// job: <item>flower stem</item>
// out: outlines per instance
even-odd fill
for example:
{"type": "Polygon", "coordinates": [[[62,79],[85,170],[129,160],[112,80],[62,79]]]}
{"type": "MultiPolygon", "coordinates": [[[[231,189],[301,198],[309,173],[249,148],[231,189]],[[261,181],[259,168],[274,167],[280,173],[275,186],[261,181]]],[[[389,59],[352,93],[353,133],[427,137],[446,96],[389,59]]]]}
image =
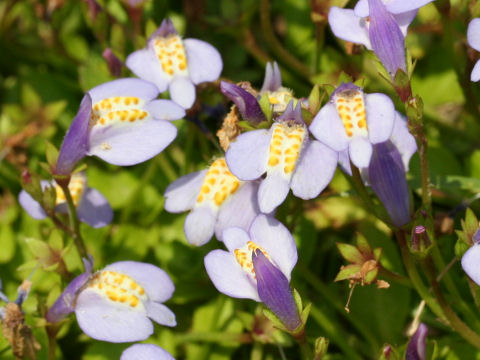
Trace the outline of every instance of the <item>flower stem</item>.
{"type": "Polygon", "coordinates": [[[303,329],[299,334],[295,336],[295,338],[298,343],[300,347],[301,355],[301,359],[305,360],[309,360],[313,358],[313,354],[312,350],[309,345],[308,342],[305,331],[305,329],[303,329]]]}
{"type": "Polygon", "coordinates": [[[380,264],[379,271],[379,275],[384,277],[391,281],[393,281],[401,285],[408,287],[413,287],[412,283],[409,278],[400,274],[391,271],[385,268],[380,264]]]}
{"type": "Polygon", "coordinates": [[[75,245],[79,254],[81,258],[88,258],[87,250],[80,232],[80,222],[78,218],[75,205],[68,186],[69,178],[68,181],[56,181],[62,189],[65,195],[67,204],[69,211],[69,216],[71,232],[75,245]]]}

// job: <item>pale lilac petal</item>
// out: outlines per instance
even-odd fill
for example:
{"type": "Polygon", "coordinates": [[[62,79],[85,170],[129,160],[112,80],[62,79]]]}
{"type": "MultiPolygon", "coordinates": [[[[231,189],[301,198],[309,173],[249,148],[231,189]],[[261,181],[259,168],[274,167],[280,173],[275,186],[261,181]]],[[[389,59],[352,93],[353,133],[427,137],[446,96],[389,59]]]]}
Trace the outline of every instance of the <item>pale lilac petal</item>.
{"type": "Polygon", "coordinates": [[[480,18],[476,18],[472,20],[471,20],[468,26],[467,33],[467,40],[469,45],[474,49],[478,51],[480,51],[480,18]]]}
{"type": "Polygon", "coordinates": [[[88,188],[85,193],[80,204],[77,209],[78,218],[82,221],[88,224],[94,228],[98,228],[103,227],[109,224],[112,220],[113,216],[113,212],[111,207],[107,199],[98,191],[96,189],[88,188]]]}
{"type": "Polygon", "coordinates": [[[198,246],[204,245],[206,243],[210,240],[214,233],[216,219],[216,215],[208,205],[194,208],[187,216],[185,220],[184,227],[184,231],[187,239],[190,244],[198,246]]]}
{"type": "Polygon", "coordinates": [[[215,233],[218,240],[222,240],[222,234],[224,229],[231,227],[237,227],[248,230],[253,220],[260,212],[258,205],[257,196],[259,183],[252,181],[243,184],[234,195],[229,198],[221,207],[218,213],[215,229],[215,233]]]}
{"type": "Polygon", "coordinates": [[[463,256],[461,260],[461,264],[463,269],[470,278],[478,285],[480,285],[480,243],[474,243],[474,245],[467,250],[463,256]]]}
{"type": "Polygon", "coordinates": [[[280,71],[277,62],[272,62],[274,63],[267,62],[265,73],[264,81],[260,93],[269,91],[273,92],[279,89],[282,85],[282,80],[280,71]]]}
{"type": "Polygon", "coordinates": [[[364,18],[356,16],[353,10],[339,8],[334,6],[329,9],[328,19],[330,26],[334,35],[344,40],[365,45],[368,49],[372,49],[365,20],[364,18]]]}
{"type": "Polygon", "coordinates": [[[96,155],[105,161],[115,165],[126,166],[138,164],[155,156],[168,146],[175,139],[177,132],[176,127],[168,122],[149,118],[142,120],[138,120],[132,123],[119,123],[112,126],[98,127],[100,126],[94,126],[91,131],[90,140],[90,150],[89,155],[96,155]]]}
{"type": "Polygon", "coordinates": [[[129,276],[141,286],[143,287],[150,300],[154,301],[163,302],[171,298],[175,288],[172,281],[166,272],[158,267],[151,264],[133,261],[121,261],[109,265],[103,270],[109,270],[121,273],[129,276]]]}
{"type": "Polygon", "coordinates": [[[61,146],[55,170],[55,174],[67,175],[71,173],[75,167],[78,161],[82,159],[87,154],[89,143],[89,125],[92,109],[92,100],[89,94],[86,94],[82,100],[79,109],[66,134],[61,146]]]}
{"type": "Polygon", "coordinates": [[[152,82],[157,87],[159,92],[163,92],[167,90],[169,82],[169,78],[163,71],[160,63],[153,50],[147,48],[145,49],[137,50],[128,56],[126,60],[126,66],[136,75],[142,79],[152,82]]]}
{"type": "Polygon", "coordinates": [[[243,248],[247,243],[247,242],[251,240],[249,235],[246,230],[236,227],[232,227],[226,229],[223,233],[223,241],[227,249],[233,254],[235,249],[243,248]]]}
{"type": "Polygon", "coordinates": [[[19,195],[18,199],[20,204],[25,211],[33,218],[39,220],[41,220],[47,217],[47,215],[43,209],[38,202],[33,199],[30,194],[29,194],[24,190],[22,190],[19,195]]]}
{"type": "MultiPolygon", "coordinates": [[[[383,0],[386,6],[388,11],[394,14],[398,14],[407,12],[418,9],[423,6],[433,1],[434,0],[393,0],[387,1],[383,0]]],[[[359,0],[357,4],[354,9],[356,15],[361,17],[365,17],[369,16],[369,11],[368,0],[359,0]]]]}
{"type": "Polygon", "coordinates": [[[236,177],[242,180],[254,180],[260,177],[266,170],[271,136],[271,132],[266,130],[253,130],[238,136],[230,145],[226,153],[225,159],[230,170],[236,177]]]}
{"type": "Polygon", "coordinates": [[[250,233],[252,237],[252,241],[262,247],[270,256],[275,263],[275,264],[290,281],[291,272],[297,261],[297,251],[294,239],[286,227],[282,223],[270,216],[261,214],[254,221],[251,226],[250,233]]]}
{"type": "Polygon", "coordinates": [[[262,213],[270,213],[283,202],[286,198],[290,189],[289,185],[289,181],[283,176],[279,173],[271,173],[267,174],[266,178],[261,182],[258,193],[258,197],[259,207],[262,213]]]}
{"type": "Polygon", "coordinates": [[[124,78],[105,83],[90,89],[88,92],[92,99],[92,105],[104,99],[121,96],[130,97],[137,97],[146,101],[156,98],[159,92],[155,85],[150,82],[134,78],[124,78]]]}
{"type": "Polygon", "coordinates": [[[214,81],[218,79],[223,68],[223,63],[219,52],[210,44],[201,40],[195,39],[186,39],[183,41],[187,57],[189,74],[192,81],[196,85],[203,82],[210,81],[214,81]]]}
{"type": "Polygon", "coordinates": [[[147,339],[153,332],[154,328],[152,323],[148,318],[145,311],[134,311],[127,307],[116,305],[92,290],[86,289],[79,294],[77,299],[75,312],[79,326],[87,335],[94,339],[116,343],[140,341],[147,339]]]}
{"type": "Polygon", "coordinates": [[[343,171],[345,171],[348,175],[352,176],[352,172],[350,164],[350,158],[348,154],[348,149],[338,153],[338,162],[343,171]]]}
{"type": "Polygon", "coordinates": [[[203,170],[183,176],[176,180],[168,186],[164,194],[165,198],[164,208],[169,212],[176,213],[184,212],[193,208],[197,200],[199,194],[206,174],[208,170],[203,170]]]}
{"type": "Polygon", "coordinates": [[[148,317],[153,320],[159,324],[166,326],[173,327],[177,325],[176,320],[175,314],[166,306],[157,302],[150,301],[145,304],[147,312],[148,317]]]}
{"type": "Polygon", "coordinates": [[[249,279],[236,260],[232,253],[221,250],[214,250],[207,254],[204,260],[206,270],[210,278],[217,290],[229,296],[237,298],[249,298],[259,302],[260,301],[256,287],[249,279]]]}
{"type": "Polygon", "coordinates": [[[426,338],[428,333],[428,329],[426,325],[422,323],[420,323],[419,327],[409,342],[407,347],[405,356],[405,360],[426,360],[426,338]]]}
{"type": "Polygon", "coordinates": [[[341,120],[335,107],[332,103],[327,103],[315,117],[309,128],[312,133],[318,140],[336,151],[340,151],[345,150],[348,146],[349,140],[347,136],[341,120]]]}
{"type": "Polygon", "coordinates": [[[183,118],[185,115],[185,110],[180,106],[174,102],[166,99],[155,100],[150,102],[143,108],[150,113],[153,118],[161,120],[175,120],[183,118]]]}
{"type": "Polygon", "coordinates": [[[296,166],[291,182],[290,186],[294,195],[305,200],[317,197],[320,193],[330,182],[334,175],[338,159],[338,154],[330,148],[316,140],[313,140],[308,143],[301,153],[300,158],[296,166]]]}
{"type": "Polygon", "coordinates": [[[135,344],[124,350],[119,360],[175,360],[171,354],[166,351],[158,346],[151,344],[135,344]]]}
{"type": "Polygon", "coordinates": [[[194,85],[189,78],[182,76],[176,76],[171,82],[169,87],[170,95],[171,99],[184,108],[189,109],[194,103],[196,95],[196,90],[194,85]]]}
{"type": "Polygon", "coordinates": [[[349,148],[349,155],[352,162],[356,167],[361,168],[368,167],[371,158],[372,152],[372,146],[370,142],[366,139],[362,137],[357,137],[351,141],[349,148]]]}
{"type": "Polygon", "coordinates": [[[471,76],[471,81],[476,82],[480,80],[480,60],[478,61],[477,61],[472,71],[471,76]]]}
{"type": "Polygon", "coordinates": [[[367,124],[370,142],[374,144],[383,142],[389,139],[392,133],[395,116],[395,111],[393,103],[389,97],[383,94],[377,93],[367,94],[365,96],[366,103],[365,106],[366,110],[367,124]]]}
{"type": "Polygon", "coordinates": [[[408,171],[410,158],[417,151],[417,147],[415,139],[408,130],[407,123],[406,119],[398,112],[395,112],[395,118],[394,125],[392,134],[390,139],[399,151],[401,155],[405,170],[408,171]]]}
{"type": "Polygon", "coordinates": [[[418,10],[412,10],[407,12],[398,14],[393,14],[393,16],[399,26],[402,33],[404,37],[406,37],[408,28],[411,23],[414,19],[418,12],[418,10]]]}

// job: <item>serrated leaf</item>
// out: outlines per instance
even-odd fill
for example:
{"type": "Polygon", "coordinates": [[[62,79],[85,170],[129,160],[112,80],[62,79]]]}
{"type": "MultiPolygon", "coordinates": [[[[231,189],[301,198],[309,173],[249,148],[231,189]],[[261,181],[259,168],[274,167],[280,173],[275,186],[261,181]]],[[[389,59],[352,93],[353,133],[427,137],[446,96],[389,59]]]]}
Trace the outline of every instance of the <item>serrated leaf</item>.
{"type": "Polygon", "coordinates": [[[353,277],[356,274],[360,272],[362,266],[359,264],[351,264],[353,265],[348,265],[343,267],[339,272],[337,275],[334,280],[335,282],[349,279],[353,277]]]}
{"type": "Polygon", "coordinates": [[[361,263],[364,261],[364,257],[360,251],[354,246],[350,244],[340,243],[336,243],[336,245],[340,253],[344,259],[352,263],[361,263]]]}

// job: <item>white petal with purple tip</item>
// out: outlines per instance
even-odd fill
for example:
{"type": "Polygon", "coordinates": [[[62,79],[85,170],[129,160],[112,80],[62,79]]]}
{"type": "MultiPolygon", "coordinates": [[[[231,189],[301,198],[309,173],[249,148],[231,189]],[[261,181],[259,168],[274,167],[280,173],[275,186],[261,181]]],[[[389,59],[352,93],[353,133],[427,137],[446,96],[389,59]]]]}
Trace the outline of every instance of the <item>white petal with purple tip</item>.
{"type": "Polygon", "coordinates": [[[184,227],[184,231],[187,239],[189,243],[198,246],[204,245],[206,243],[210,240],[214,233],[215,224],[216,220],[216,215],[208,205],[194,208],[187,216],[185,220],[184,227]]]}
{"type": "Polygon", "coordinates": [[[353,10],[349,9],[343,9],[336,7],[331,7],[328,16],[328,20],[333,33],[338,37],[346,41],[349,41],[355,43],[362,44],[369,49],[372,49],[368,33],[368,28],[367,30],[365,19],[359,17],[354,14],[353,10]]]}
{"type": "Polygon", "coordinates": [[[236,177],[242,180],[254,180],[260,177],[266,170],[271,136],[271,132],[266,130],[253,130],[238,136],[230,145],[226,153],[225,159],[230,170],[236,177]]]}
{"type": "Polygon", "coordinates": [[[480,244],[476,243],[466,251],[461,260],[461,264],[463,269],[472,280],[478,285],[480,285],[480,244]]]}
{"type": "Polygon", "coordinates": [[[262,214],[256,218],[251,227],[250,232],[253,241],[267,252],[281,271],[290,281],[291,272],[297,261],[297,249],[293,238],[289,231],[282,223],[270,216],[262,214]]]}
{"type": "Polygon", "coordinates": [[[177,325],[176,320],[175,314],[166,306],[157,302],[150,301],[145,304],[147,312],[147,316],[159,324],[166,326],[173,327],[177,325]]]}
{"type": "Polygon", "coordinates": [[[18,199],[20,204],[27,213],[33,218],[39,220],[46,218],[46,214],[38,202],[33,199],[30,194],[29,194],[24,190],[22,190],[19,195],[18,199]]]}
{"type": "Polygon", "coordinates": [[[101,100],[113,97],[123,96],[128,97],[137,97],[146,101],[156,98],[159,92],[155,85],[150,82],[134,78],[125,78],[108,82],[95,87],[89,90],[88,92],[92,99],[92,103],[93,105],[101,100]]]}
{"type": "Polygon", "coordinates": [[[96,189],[88,188],[83,196],[82,200],[77,209],[78,218],[82,221],[88,224],[94,228],[98,228],[103,227],[109,224],[113,217],[113,212],[111,207],[107,199],[98,191],[96,189]]]}
{"type": "Polygon", "coordinates": [[[110,270],[130,276],[136,282],[143,287],[150,300],[163,302],[171,298],[175,288],[173,282],[165,271],[151,264],[132,261],[121,261],[109,265],[103,270],[110,270]]]}
{"type": "Polygon", "coordinates": [[[154,51],[149,49],[142,49],[137,51],[136,51],[129,55],[126,60],[126,66],[136,75],[142,79],[152,82],[157,87],[159,92],[163,92],[167,90],[169,82],[169,79],[162,69],[159,61],[156,57],[154,51]]]}
{"type": "Polygon", "coordinates": [[[330,182],[333,177],[337,165],[338,157],[337,153],[325,145],[316,140],[310,141],[302,151],[293,175],[290,186],[294,195],[305,200],[311,199],[317,197],[320,193],[330,182]]]}
{"type": "Polygon", "coordinates": [[[185,39],[183,42],[186,50],[188,65],[189,75],[194,84],[197,84],[208,81],[215,81],[220,75],[223,67],[223,63],[219,52],[211,45],[206,42],[196,39],[185,39]]]}
{"type": "Polygon", "coordinates": [[[184,76],[176,76],[171,82],[169,87],[170,95],[171,99],[184,108],[189,109],[194,103],[196,95],[195,85],[192,83],[190,79],[184,76]]]}
{"type": "Polygon", "coordinates": [[[318,140],[336,151],[340,151],[345,150],[348,146],[349,140],[346,134],[345,129],[339,116],[337,110],[333,104],[329,103],[323,107],[315,117],[309,128],[312,133],[318,140]]]}
{"type": "Polygon", "coordinates": [[[388,140],[392,133],[395,116],[395,111],[393,103],[389,97],[383,94],[377,93],[365,95],[365,103],[369,139],[371,143],[376,144],[388,140]]]}
{"type": "Polygon", "coordinates": [[[204,170],[196,172],[180,177],[168,186],[164,194],[165,198],[164,208],[169,212],[176,213],[183,212],[192,209],[196,202],[206,174],[208,170],[204,170]]]}
{"type": "Polygon", "coordinates": [[[164,99],[155,100],[150,102],[144,106],[144,109],[148,111],[155,119],[163,120],[167,120],[167,121],[180,119],[185,116],[185,110],[180,106],[174,102],[169,100],[164,99]]]}
{"type": "Polygon", "coordinates": [[[371,158],[372,152],[372,146],[370,142],[366,139],[362,137],[355,137],[351,142],[349,148],[349,155],[352,162],[356,167],[361,168],[368,167],[371,158]]]}
{"type": "Polygon", "coordinates": [[[237,298],[249,298],[259,302],[260,301],[256,287],[239,265],[233,254],[222,250],[214,250],[207,254],[204,260],[206,270],[210,278],[217,290],[229,296],[237,298]]]}
{"type": "Polygon", "coordinates": [[[105,341],[117,343],[125,342],[142,341],[149,337],[153,332],[153,324],[148,318],[145,311],[132,311],[128,310],[123,306],[117,305],[107,300],[95,292],[88,289],[84,289],[77,298],[75,311],[78,323],[81,329],[89,336],[95,339],[105,341]]]}
{"type": "Polygon", "coordinates": [[[289,181],[279,172],[273,172],[268,174],[267,174],[266,178],[261,182],[258,193],[258,199],[260,211],[263,213],[270,213],[283,202],[286,198],[290,189],[289,185],[289,181]]]}
{"type": "Polygon", "coordinates": [[[161,348],[155,345],[151,344],[136,344],[131,346],[124,350],[119,360],[176,360],[168,352],[161,348]]]}
{"type": "Polygon", "coordinates": [[[138,120],[132,123],[118,123],[102,127],[94,126],[91,131],[90,138],[90,146],[89,155],[95,155],[108,162],[115,165],[126,166],[138,164],[151,158],[159,153],[171,143],[176,136],[177,130],[175,126],[165,121],[157,120],[151,118],[147,118],[143,120],[138,120]]]}

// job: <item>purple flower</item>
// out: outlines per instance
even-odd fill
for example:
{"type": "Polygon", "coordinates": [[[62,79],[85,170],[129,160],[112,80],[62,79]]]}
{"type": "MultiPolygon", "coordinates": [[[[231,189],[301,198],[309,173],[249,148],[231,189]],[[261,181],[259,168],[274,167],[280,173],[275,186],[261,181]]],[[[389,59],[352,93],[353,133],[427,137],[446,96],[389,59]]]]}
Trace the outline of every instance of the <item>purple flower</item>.
{"type": "Polygon", "coordinates": [[[473,245],[466,251],[462,257],[461,262],[462,267],[465,272],[477,285],[480,285],[480,265],[479,267],[480,261],[480,229],[475,232],[473,236],[473,245]]]}
{"type": "MultiPolygon", "coordinates": [[[[109,224],[113,217],[113,212],[107,200],[100,192],[87,186],[87,179],[84,173],[74,173],[71,178],[68,187],[72,196],[73,201],[77,209],[77,214],[79,219],[84,222],[95,228],[103,227],[109,224]]],[[[39,203],[33,199],[31,195],[24,190],[19,193],[19,200],[20,204],[29,215],[38,220],[45,219],[47,215],[39,203]]],[[[41,185],[43,189],[50,186],[54,186],[56,193],[56,204],[55,211],[61,213],[68,213],[68,209],[64,192],[59,185],[54,182],[42,181],[41,185]]]]}
{"type": "Polygon", "coordinates": [[[239,86],[221,80],[220,87],[222,93],[234,102],[242,116],[246,120],[255,125],[258,124],[266,119],[265,115],[262,110],[255,96],[254,96],[239,86]]]}
{"type": "MultiPolygon", "coordinates": [[[[421,7],[435,0],[381,0],[389,12],[393,14],[404,14],[408,12],[416,12],[421,7]]],[[[362,17],[366,17],[369,16],[369,10],[370,0],[359,0],[354,9],[355,15],[362,17]]]]}
{"type": "Polygon", "coordinates": [[[360,168],[368,167],[372,155],[373,145],[386,141],[391,136],[394,124],[395,112],[394,105],[388,96],[379,93],[369,94],[364,94],[360,88],[350,83],[339,85],[332,95],[330,102],[325,105],[315,117],[310,127],[312,134],[321,142],[338,152],[348,149],[348,154],[354,165],[360,168]]]}
{"type": "Polygon", "coordinates": [[[425,324],[421,323],[413,336],[409,342],[407,348],[405,356],[406,360],[426,360],[426,337],[428,333],[428,329],[425,324]]]}
{"type": "MultiPolygon", "coordinates": [[[[480,51],[480,18],[475,18],[469,23],[467,31],[467,37],[468,43],[474,50],[480,51]]],[[[480,61],[477,61],[472,71],[471,76],[471,81],[475,82],[480,80],[480,61]]]]}
{"type": "Polygon", "coordinates": [[[221,292],[229,296],[237,298],[249,298],[257,301],[261,301],[275,313],[289,330],[293,330],[301,324],[297,309],[288,284],[291,276],[291,272],[297,261],[297,252],[294,240],[286,227],[274,218],[261,214],[253,222],[248,232],[239,228],[229,228],[224,231],[223,240],[228,250],[212,250],[204,259],[206,270],[215,287],[221,292]]]}
{"type": "Polygon", "coordinates": [[[135,74],[142,79],[153,82],[161,92],[169,90],[171,99],[185,108],[190,108],[195,100],[195,85],[208,81],[215,81],[219,76],[223,67],[221,56],[215,48],[206,42],[196,39],[181,39],[172,23],[169,19],[165,19],[157,31],[149,37],[146,48],[136,51],[128,56],[126,62],[127,67],[135,74]]]}
{"type": "Polygon", "coordinates": [[[86,272],[75,278],[67,287],[47,313],[46,317],[49,322],[57,322],[70,313],[75,312],[79,326],[86,334],[94,339],[117,343],[122,342],[129,342],[145,340],[153,333],[153,325],[151,320],[166,326],[175,326],[176,322],[174,313],[161,303],[171,298],[174,289],[174,285],[168,275],[158,267],[145,263],[130,261],[123,261],[114,263],[95,273],[91,274],[91,265],[86,272]]]}
{"type": "Polygon", "coordinates": [[[337,154],[332,150],[318,141],[309,139],[308,130],[301,115],[301,107],[299,102],[294,110],[292,100],[282,115],[277,118],[269,130],[256,130],[245,133],[237,137],[235,141],[231,143],[226,155],[227,164],[234,175],[243,180],[252,180],[260,178],[266,172],[266,177],[261,182],[258,193],[259,209],[264,213],[270,213],[285,200],[291,188],[294,195],[303,199],[311,199],[316,197],[328,184],[332,178],[337,164],[337,154]]]}
{"type": "Polygon", "coordinates": [[[245,182],[238,179],[228,169],[224,158],[218,158],[210,166],[208,170],[204,170],[181,177],[168,186],[165,192],[165,208],[168,212],[177,213],[191,210],[185,220],[184,229],[187,240],[192,244],[199,246],[208,242],[215,232],[217,239],[222,240],[222,233],[225,228],[233,226],[248,229],[253,220],[259,213],[256,197],[258,189],[258,182],[245,182]]]}
{"type": "Polygon", "coordinates": [[[105,83],[89,90],[82,101],[80,108],[65,137],[61,147],[55,172],[64,175],[70,174],[78,161],[86,155],[94,155],[114,165],[127,166],[137,164],[147,160],[158,154],[173,141],[177,132],[176,127],[165,120],[174,120],[182,118],[186,113],[182,108],[170,100],[153,100],[158,96],[158,91],[154,85],[140,79],[126,78],[105,83]]]}
{"type": "Polygon", "coordinates": [[[123,351],[120,360],[174,360],[173,356],[169,353],[163,349],[156,345],[150,344],[134,344],[123,351]]]}

